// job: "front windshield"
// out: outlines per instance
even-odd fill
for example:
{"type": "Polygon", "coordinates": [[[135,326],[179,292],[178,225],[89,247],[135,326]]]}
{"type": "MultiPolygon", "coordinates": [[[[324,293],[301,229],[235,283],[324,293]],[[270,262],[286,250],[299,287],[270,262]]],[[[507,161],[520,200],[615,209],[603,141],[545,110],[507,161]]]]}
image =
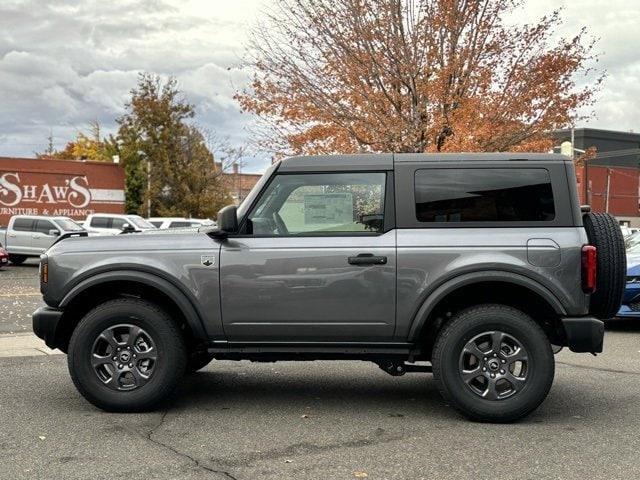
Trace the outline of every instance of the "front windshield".
{"type": "Polygon", "coordinates": [[[267,169],[263,175],[255,185],[247,196],[240,204],[237,209],[237,216],[239,222],[242,219],[253,202],[258,193],[260,192],[265,184],[269,179],[278,166],[277,163],[267,169]]]}
{"type": "Polygon", "coordinates": [[[54,222],[64,231],[83,231],[84,229],[83,227],[71,219],[65,219],[67,218],[63,219],[55,219],[54,222]]]}
{"type": "Polygon", "coordinates": [[[127,217],[136,227],[144,229],[155,229],[156,227],[141,217],[137,216],[127,216],[127,217]]]}

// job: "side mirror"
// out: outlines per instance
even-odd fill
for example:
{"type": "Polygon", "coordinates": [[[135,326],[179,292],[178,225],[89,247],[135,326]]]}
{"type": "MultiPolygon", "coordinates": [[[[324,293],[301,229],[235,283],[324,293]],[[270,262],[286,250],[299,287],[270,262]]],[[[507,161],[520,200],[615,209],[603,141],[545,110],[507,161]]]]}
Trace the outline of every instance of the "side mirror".
{"type": "Polygon", "coordinates": [[[127,233],[135,232],[136,231],[135,227],[128,223],[124,223],[121,228],[122,232],[127,233]]]}
{"type": "Polygon", "coordinates": [[[218,212],[217,219],[217,223],[218,229],[226,233],[237,233],[239,228],[238,226],[237,211],[237,207],[234,205],[230,205],[225,207],[218,212]]]}
{"type": "Polygon", "coordinates": [[[60,231],[56,229],[50,229],[48,233],[48,235],[52,236],[56,236],[56,237],[60,235],[60,231]]]}

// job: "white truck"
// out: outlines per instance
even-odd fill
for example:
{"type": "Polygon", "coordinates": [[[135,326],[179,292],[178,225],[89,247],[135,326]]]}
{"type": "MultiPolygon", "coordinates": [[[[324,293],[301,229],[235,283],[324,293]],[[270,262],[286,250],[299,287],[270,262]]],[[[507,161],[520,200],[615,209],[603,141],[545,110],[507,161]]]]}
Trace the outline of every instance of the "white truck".
{"type": "Polygon", "coordinates": [[[152,230],[157,228],[139,215],[125,214],[119,214],[97,213],[88,216],[83,225],[85,229],[91,233],[102,235],[117,235],[123,233],[131,233],[152,230]]]}
{"type": "Polygon", "coordinates": [[[28,215],[17,215],[10,218],[7,229],[0,229],[0,244],[9,254],[9,259],[11,263],[18,265],[22,263],[29,257],[38,257],[43,253],[53,244],[63,238],[74,236],[87,236],[88,232],[79,224],[70,218],[66,217],[33,216],[28,215]]]}

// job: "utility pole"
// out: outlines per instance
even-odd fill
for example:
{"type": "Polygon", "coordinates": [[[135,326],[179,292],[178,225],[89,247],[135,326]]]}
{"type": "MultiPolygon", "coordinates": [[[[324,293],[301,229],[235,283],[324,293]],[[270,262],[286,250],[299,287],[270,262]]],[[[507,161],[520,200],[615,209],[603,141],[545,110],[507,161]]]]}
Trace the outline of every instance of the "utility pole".
{"type": "Polygon", "coordinates": [[[149,158],[147,156],[147,218],[151,218],[151,163],[149,158]]]}

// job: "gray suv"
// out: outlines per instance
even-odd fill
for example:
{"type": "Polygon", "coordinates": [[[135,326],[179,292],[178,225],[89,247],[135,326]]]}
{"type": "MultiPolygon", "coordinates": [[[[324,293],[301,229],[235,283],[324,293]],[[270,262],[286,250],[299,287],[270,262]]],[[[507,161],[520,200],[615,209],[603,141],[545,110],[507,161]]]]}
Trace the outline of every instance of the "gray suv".
{"type": "Polygon", "coordinates": [[[624,286],[625,260],[622,235],[613,217],[579,207],[573,163],[559,154],[393,154],[293,157],[271,166],[240,207],[228,206],[219,213],[217,227],[202,227],[199,231],[69,239],[58,243],[41,258],[41,290],[47,305],[33,314],[33,330],[51,347],[67,352],[70,375],[81,394],[98,407],[111,411],[141,411],[153,408],[173,390],[185,372],[196,371],[214,359],[253,361],[351,359],[375,361],[389,375],[431,371],[442,396],[469,418],[485,421],[511,421],[529,414],[545,399],[554,378],[554,352],[567,345],[573,352],[602,352],[603,321],[617,312],[624,286]]]}

